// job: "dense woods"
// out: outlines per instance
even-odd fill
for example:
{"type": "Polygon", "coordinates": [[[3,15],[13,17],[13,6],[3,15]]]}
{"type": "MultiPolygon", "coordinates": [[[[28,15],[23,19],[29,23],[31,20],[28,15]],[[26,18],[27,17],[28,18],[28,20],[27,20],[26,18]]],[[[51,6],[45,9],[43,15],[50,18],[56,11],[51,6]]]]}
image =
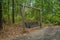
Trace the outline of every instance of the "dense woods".
{"type": "Polygon", "coordinates": [[[10,23],[20,23],[22,20],[23,17],[23,21],[27,22],[32,21],[30,22],[37,21],[39,23],[41,24],[39,25],[46,24],[53,24],[54,25],[59,24],[60,26],[60,1],[58,0],[4,0],[0,1],[0,27],[2,23],[2,21],[3,19],[3,23],[7,24],[10,23]],[[24,6],[25,4],[24,8],[25,7],[23,10],[23,4],[24,6]],[[24,16],[22,16],[23,13],[24,16]],[[2,3],[2,4],[1,5],[1,3],[2,3]]]}
{"type": "Polygon", "coordinates": [[[0,0],[0,40],[3,39],[1,40],[5,39],[4,40],[7,38],[7,40],[10,40],[10,38],[15,38],[13,39],[18,38],[19,40],[22,39],[20,40],[24,39],[25,40],[26,36],[25,38],[26,35],[28,37],[27,40],[29,39],[30,40],[31,37],[32,39],[33,40],[33,39],[36,40],[36,39],[40,40],[38,39],[45,40],[45,38],[48,40],[52,39],[53,40],[59,39],[60,40],[59,38],[60,36],[59,37],[60,33],[60,30],[59,32],[60,28],[60,0],[0,0]],[[24,37],[21,39],[22,38],[19,39],[18,37],[24,37]],[[34,31],[37,30],[36,32],[34,31]],[[40,37],[41,35],[41,39],[40,37]],[[28,36],[29,34],[29,37],[28,36]]]}

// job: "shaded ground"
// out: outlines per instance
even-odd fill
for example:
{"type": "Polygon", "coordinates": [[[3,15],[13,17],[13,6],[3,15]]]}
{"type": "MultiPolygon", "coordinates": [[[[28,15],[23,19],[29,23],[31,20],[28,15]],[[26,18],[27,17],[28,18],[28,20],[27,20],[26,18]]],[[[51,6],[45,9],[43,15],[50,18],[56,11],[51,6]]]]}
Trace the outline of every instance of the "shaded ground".
{"type": "Polygon", "coordinates": [[[2,32],[0,34],[0,40],[60,40],[60,27],[59,26],[57,27],[58,26],[54,27],[56,26],[52,27],[47,27],[43,26],[46,27],[41,29],[38,27],[34,28],[26,29],[26,33],[25,34],[21,31],[24,31],[22,30],[22,26],[19,24],[17,25],[13,25],[9,27],[7,27],[7,29],[2,30],[2,32]],[[37,29],[38,29],[38,30],[37,31],[37,29]],[[24,34],[24,35],[23,36],[23,34],[24,34]]]}
{"type": "Polygon", "coordinates": [[[22,36],[22,28],[20,24],[18,24],[18,27],[15,23],[14,25],[9,25],[11,26],[4,25],[4,29],[0,32],[0,40],[1,40],[5,39],[4,40],[7,38],[13,38],[17,37],[22,36]]]}
{"type": "MultiPolygon", "coordinates": [[[[10,40],[10,39],[23,36],[24,32],[23,34],[23,28],[21,24],[13,24],[9,26],[5,25],[4,24],[4,28],[0,33],[0,40],[10,40]]],[[[27,28],[26,29],[26,33],[29,33],[35,31],[35,30],[40,28],[37,27],[35,28],[29,28],[31,29],[27,28]]]]}
{"type": "Polygon", "coordinates": [[[60,40],[60,27],[48,27],[44,28],[40,30],[38,30],[29,34],[27,34],[22,37],[18,37],[13,39],[14,40],[60,40]]]}

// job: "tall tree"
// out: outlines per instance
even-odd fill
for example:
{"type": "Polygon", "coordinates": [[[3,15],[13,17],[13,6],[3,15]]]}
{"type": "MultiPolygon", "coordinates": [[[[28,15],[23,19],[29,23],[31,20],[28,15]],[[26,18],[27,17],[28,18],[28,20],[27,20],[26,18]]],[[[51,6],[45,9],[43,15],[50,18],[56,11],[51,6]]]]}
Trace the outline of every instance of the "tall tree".
{"type": "Polygon", "coordinates": [[[8,24],[10,24],[10,20],[9,9],[9,0],[8,1],[8,24]]]}
{"type": "Polygon", "coordinates": [[[0,31],[3,27],[2,26],[2,0],[0,0],[0,31]]]}
{"type": "Polygon", "coordinates": [[[14,24],[14,0],[12,0],[12,21],[14,24]]]}

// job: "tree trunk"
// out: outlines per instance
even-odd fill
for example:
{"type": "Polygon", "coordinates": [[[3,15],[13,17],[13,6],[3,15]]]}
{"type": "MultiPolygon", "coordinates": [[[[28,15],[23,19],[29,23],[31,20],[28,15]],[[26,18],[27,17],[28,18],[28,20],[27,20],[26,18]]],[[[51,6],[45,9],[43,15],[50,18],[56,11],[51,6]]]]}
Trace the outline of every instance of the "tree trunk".
{"type": "Polygon", "coordinates": [[[14,23],[15,22],[14,19],[14,0],[12,0],[12,22],[14,23]]]}
{"type": "Polygon", "coordinates": [[[10,20],[9,9],[9,0],[8,1],[8,25],[10,25],[10,20]]]}
{"type": "Polygon", "coordinates": [[[2,0],[0,0],[0,31],[3,27],[2,26],[2,0]]]}

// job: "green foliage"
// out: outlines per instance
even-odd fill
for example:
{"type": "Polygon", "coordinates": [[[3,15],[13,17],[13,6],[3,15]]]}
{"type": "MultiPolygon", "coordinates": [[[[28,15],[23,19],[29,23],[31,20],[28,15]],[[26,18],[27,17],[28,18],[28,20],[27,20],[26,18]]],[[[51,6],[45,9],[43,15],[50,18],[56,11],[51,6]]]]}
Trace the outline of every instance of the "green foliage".
{"type": "MultiPolygon", "coordinates": [[[[23,6],[19,5],[25,3],[25,5],[30,6],[32,5],[32,7],[40,8],[41,10],[41,12],[40,11],[35,9],[29,8],[26,7],[25,10],[25,17],[26,21],[40,21],[40,14],[42,12],[43,19],[43,23],[48,23],[46,24],[50,23],[55,24],[59,24],[60,22],[60,6],[59,2],[60,2],[59,0],[28,0],[30,1],[24,0],[14,0],[14,4],[15,8],[14,7],[15,11],[14,9],[15,19],[16,23],[17,22],[21,21],[22,17],[21,16],[21,11],[22,7],[23,6]],[[32,4],[31,5],[31,3],[32,3],[32,4]]],[[[3,8],[3,17],[7,19],[8,15],[7,16],[8,12],[8,0],[4,1],[6,0],[3,0],[3,4],[2,2],[3,8]]],[[[9,3],[9,12],[10,18],[12,21],[12,0],[10,0],[9,3]]]]}

